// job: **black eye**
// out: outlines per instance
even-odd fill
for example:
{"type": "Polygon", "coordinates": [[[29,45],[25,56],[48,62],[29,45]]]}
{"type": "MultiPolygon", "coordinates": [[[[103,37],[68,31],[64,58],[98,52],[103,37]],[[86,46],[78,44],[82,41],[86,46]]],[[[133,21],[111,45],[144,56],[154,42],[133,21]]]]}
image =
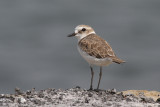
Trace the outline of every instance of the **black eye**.
{"type": "Polygon", "coordinates": [[[84,29],[83,27],[82,31],[86,31],[85,27],[84,29]]]}

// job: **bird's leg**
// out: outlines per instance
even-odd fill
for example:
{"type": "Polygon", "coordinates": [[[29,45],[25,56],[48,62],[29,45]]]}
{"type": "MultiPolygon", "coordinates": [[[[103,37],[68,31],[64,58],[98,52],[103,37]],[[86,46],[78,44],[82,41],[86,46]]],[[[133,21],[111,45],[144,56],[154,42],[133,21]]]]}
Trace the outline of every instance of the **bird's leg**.
{"type": "Polygon", "coordinates": [[[100,66],[100,68],[99,79],[97,89],[98,91],[100,83],[102,74],[102,66],[100,66]]]}
{"type": "Polygon", "coordinates": [[[92,77],[91,75],[91,80],[90,89],[88,90],[93,90],[92,84],[93,82],[94,72],[92,66],[90,66],[91,72],[92,77]]]}

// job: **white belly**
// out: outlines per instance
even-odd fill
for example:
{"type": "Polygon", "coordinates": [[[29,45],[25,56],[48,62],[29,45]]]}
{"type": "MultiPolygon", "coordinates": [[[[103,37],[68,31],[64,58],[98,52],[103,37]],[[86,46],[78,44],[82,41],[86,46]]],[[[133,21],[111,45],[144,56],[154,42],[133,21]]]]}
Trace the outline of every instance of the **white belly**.
{"type": "Polygon", "coordinates": [[[112,63],[112,59],[110,58],[106,58],[100,59],[93,57],[89,55],[85,52],[80,49],[78,45],[78,50],[81,55],[89,64],[93,65],[102,66],[106,66],[112,63]]]}

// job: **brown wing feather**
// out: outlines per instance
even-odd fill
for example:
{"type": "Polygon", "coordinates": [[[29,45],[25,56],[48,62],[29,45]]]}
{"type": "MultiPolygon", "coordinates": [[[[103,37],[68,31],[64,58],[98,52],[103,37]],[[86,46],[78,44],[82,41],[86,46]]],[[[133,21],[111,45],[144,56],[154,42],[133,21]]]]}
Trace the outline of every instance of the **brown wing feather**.
{"type": "Polygon", "coordinates": [[[81,49],[82,50],[84,51],[91,56],[98,58],[114,57],[116,57],[111,47],[110,46],[105,40],[98,36],[94,34],[92,34],[88,35],[88,36],[84,38],[79,41],[79,45],[81,49]]]}
{"type": "Polygon", "coordinates": [[[117,57],[112,57],[112,61],[118,64],[124,63],[126,62],[122,60],[117,57]]]}

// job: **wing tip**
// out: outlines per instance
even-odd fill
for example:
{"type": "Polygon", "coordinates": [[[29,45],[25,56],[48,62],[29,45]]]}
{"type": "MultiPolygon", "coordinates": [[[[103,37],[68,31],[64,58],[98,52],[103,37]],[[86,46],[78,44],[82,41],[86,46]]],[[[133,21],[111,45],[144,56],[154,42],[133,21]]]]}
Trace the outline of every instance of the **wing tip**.
{"type": "Polygon", "coordinates": [[[118,64],[125,63],[127,62],[118,58],[112,58],[112,61],[118,64]]]}

